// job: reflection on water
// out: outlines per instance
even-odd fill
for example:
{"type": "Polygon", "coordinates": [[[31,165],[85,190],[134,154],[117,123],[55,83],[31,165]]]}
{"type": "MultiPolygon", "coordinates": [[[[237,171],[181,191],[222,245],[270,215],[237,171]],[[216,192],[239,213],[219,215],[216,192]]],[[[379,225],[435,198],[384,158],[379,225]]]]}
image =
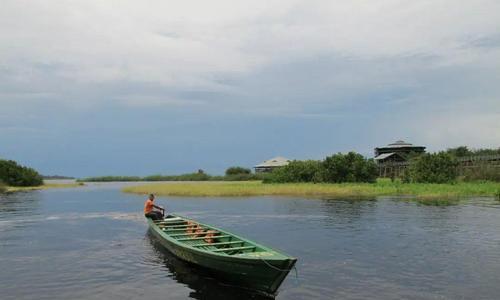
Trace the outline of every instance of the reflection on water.
{"type": "Polygon", "coordinates": [[[7,219],[13,217],[17,215],[33,215],[37,210],[39,203],[39,197],[37,197],[36,192],[24,192],[14,193],[0,194],[0,220],[7,219]]]}
{"type": "MultiPolygon", "coordinates": [[[[31,225],[33,222],[31,218],[38,218],[39,198],[34,192],[21,192],[19,193],[0,194],[0,232],[10,230],[16,228],[24,228],[31,225]],[[23,216],[30,216],[30,218],[26,218],[21,222],[13,222],[13,220],[18,220],[23,218],[23,216]]],[[[0,244],[1,245],[9,241],[2,241],[0,234],[0,244]]]]}
{"type": "MultiPolygon", "coordinates": [[[[225,229],[298,257],[298,279],[292,274],[285,280],[276,299],[498,299],[500,266],[500,206],[491,198],[471,199],[464,204],[449,206],[427,206],[395,198],[382,197],[368,200],[324,200],[276,197],[236,198],[190,198],[158,197],[157,202],[167,209],[225,229]]],[[[90,184],[84,187],[0,195],[0,298],[4,300],[25,299],[188,299],[256,299],[262,297],[234,287],[222,285],[207,272],[178,260],[160,246],[147,232],[147,224],[142,215],[144,196],[122,194],[119,189],[126,184],[113,183],[109,184],[90,184]]]]}
{"type": "Polygon", "coordinates": [[[148,231],[146,237],[148,241],[154,250],[160,261],[168,270],[167,276],[172,278],[178,282],[186,285],[193,291],[189,293],[189,297],[196,299],[205,299],[209,300],[226,299],[257,299],[268,300],[273,298],[267,297],[236,287],[223,284],[213,277],[211,273],[206,270],[187,263],[175,257],[159,243],[155,237],[148,231]]]}

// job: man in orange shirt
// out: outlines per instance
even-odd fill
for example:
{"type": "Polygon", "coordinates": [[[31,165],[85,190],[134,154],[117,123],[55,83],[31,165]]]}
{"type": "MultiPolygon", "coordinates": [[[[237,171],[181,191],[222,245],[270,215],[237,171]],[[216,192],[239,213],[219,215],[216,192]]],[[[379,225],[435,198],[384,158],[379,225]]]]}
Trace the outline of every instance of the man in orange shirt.
{"type": "Polygon", "coordinates": [[[163,219],[165,210],[162,207],[154,205],[154,201],[155,197],[153,194],[150,194],[144,205],[144,213],[146,218],[150,218],[153,220],[159,220],[163,219]],[[154,207],[155,208],[161,211],[154,211],[154,207]]]}

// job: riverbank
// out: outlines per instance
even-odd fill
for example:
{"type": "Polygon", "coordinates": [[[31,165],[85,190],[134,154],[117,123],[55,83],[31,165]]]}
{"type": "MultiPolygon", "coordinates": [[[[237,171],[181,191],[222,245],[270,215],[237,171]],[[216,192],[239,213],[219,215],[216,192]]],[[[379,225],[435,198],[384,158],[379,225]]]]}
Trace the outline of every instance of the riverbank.
{"type": "Polygon", "coordinates": [[[79,187],[85,185],[82,183],[78,183],[74,182],[76,183],[53,183],[45,184],[40,186],[20,187],[6,186],[5,188],[5,192],[9,193],[14,192],[24,191],[43,190],[47,189],[64,188],[70,188],[79,187]]]}
{"type": "Polygon", "coordinates": [[[498,197],[500,193],[500,183],[488,182],[462,182],[454,184],[405,184],[388,180],[379,180],[375,183],[353,183],[331,184],[298,183],[286,184],[264,184],[259,181],[231,182],[203,182],[177,183],[173,182],[148,184],[123,188],[122,191],[127,193],[144,194],[153,193],[157,195],[170,196],[217,197],[280,196],[300,196],[323,197],[356,197],[393,196],[413,196],[420,199],[455,198],[465,196],[493,196],[498,197]]]}

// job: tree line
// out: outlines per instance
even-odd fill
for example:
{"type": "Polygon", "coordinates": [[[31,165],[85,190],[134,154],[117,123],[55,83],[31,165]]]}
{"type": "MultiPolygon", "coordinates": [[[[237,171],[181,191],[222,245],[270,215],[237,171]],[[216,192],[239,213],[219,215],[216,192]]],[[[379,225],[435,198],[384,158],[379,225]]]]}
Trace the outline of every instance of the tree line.
{"type": "MultiPolygon", "coordinates": [[[[305,182],[320,183],[335,183],[354,182],[375,183],[379,173],[378,167],[374,160],[366,158],[360,154],[355,152],[350,152],[346,154],[338,153],[327,157],[323,160],[292,161],[288,165],[275,169],[264,179],[264,183],[296,183],[305,182]]],[[[402,181],[406,183],[446,183],[453,182],[457,177],[457,163],[456,158],[449,154],[444,152],[432,154],[424,154],[410,158],[410,165],[404,174],[402,181]]]]}
{"type": "MultiPolygon", "coordinates": [[[[378,167],[373,159],[368,159],[355,152],[350,152],[346,154],[338,153],[320,160],[293,161],[286,166],[274,170],[264,179],[264,183],[285,183],[302,182],[325,183],[362,182],[370,183],[375,182],[378,176],[378,167]]],[[[465,146],[434,153],[428,153],[410,156],[408,166],[400,179],[404,183],[452,183],[459,180],[470,181],[493,181],[500,182],[500,167],[491,165],[483,165],[466,169],[460,175],[458,159],[460,157],[475,155],[489,155],[500,154],[500,149],[490,149],[468,150],[465,146]]]]}
{"type": "Polygon", "coordinates": [[[142,176],[106,176],[90,177],[79,179],[77,180],[81,182],[111,182],[148,181],[154,182],[161,181],[238,181],[259,180],[263,180],[266,174],[253,174],[249,168],[239,167],[236,166],[228,168],[223,176],[217,175],[212,175],[208,174],[201,169],[196,172],[177,175],[166,175],[158,174],[141,177],[142,176]]]}
{"type": "MultiPolygon", "coordinates": [[[[251,169],[238,166],[229,167],[223,176],[212,175],[205,173],[202,169],[196,172],[178,175],[163,175],[159,174],[142,177],[136,176],[105,176],[84,178],[79,181],[99,181],[103,182],[110,181],[234,181],[261,180],[265,183],[298,183],[302,182],[321,183],[363,182],[370,183],[375,182],[378,176],[378,167],[373,159],[369,159],[356,152],[350,152],[345,154],[339,153],[328,156],[322,160],[294,160],[287,165],[276,169],[269,173],[252,173],[251,169]]],[[[401,178],[402,182],[409,183],[451,183],[460,179],[469,181],[486,180],[500,182],[500,168],[486,165],[474,168],[466,169],[459,179],[458,167],[458,158],[470,156],[500,154],[500,149],[470,149],[465,146],[462,146],[435,153],[429,153],[411,156],[408,167],[401,178]]],[[[43,178],[35,169],[20,165],[12,160],[0,160],[0,191],[5,190],[5,186],[38,186],[43,184],[43,178]]]]}
{"type": "MultiPolygon", "coordinates": [[[[231,167],[227,169],[224,176],[216,176],[207,174],[201,170],[195,173],[176,175],[152,175],[144,177],[130,176],[110,176],[85,178],[80,181],[236,181],[261,180],[265,183],[334,183],[355,182],[374,183],[379,175],[379,170],[375,161],[355,152],[339,153],[328,156],[322,160],[294,160],[285,166],[277,168],[269,173],[252,173],[251,169],[238,166],[231,167]]],[[[435,153],[428,153],[410,156],[409,167],[405,170],[404,175],[400,178],[403,183],[452,183],[460,179],[470,181],[485,180],[500,181],[500,175],[499,168],[489,167],[484,167],[468,170],[459,178],[457,158],[467,152],[463,150],[464,146],[435,153]]],[[[481,149],[471,153],[490,154],[497,150],[481,149]]]]}

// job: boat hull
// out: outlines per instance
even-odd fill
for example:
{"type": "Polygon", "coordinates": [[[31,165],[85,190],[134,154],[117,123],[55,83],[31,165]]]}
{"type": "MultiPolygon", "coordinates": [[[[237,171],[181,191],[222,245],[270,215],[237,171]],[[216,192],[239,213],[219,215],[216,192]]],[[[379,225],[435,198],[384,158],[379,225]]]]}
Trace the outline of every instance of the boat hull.
{"type": "Polygon", "coordinates": [[[210,270],[218,278],[227,283],[262,292],[266,294],[275,295],[279,287],[291,269],[295,265],[296,259],[292,258],[277,260],[267,260],[263,258],[255,258],[253,259],[225,256],[209,253],[180,245],[174,241],[166,234],[152,221],[148,219],[150,229],[161,245],[177,257],[185,261],[202,267],[210,270]]]}

